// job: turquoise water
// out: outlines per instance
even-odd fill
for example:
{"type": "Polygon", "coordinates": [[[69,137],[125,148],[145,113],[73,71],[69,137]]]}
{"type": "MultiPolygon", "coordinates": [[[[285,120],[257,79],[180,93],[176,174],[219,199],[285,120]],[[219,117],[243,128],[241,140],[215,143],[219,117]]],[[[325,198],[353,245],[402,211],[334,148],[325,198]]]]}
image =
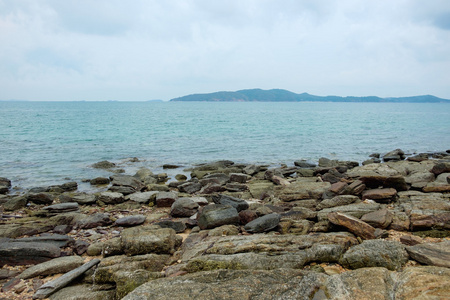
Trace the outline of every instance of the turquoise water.
{"type": "Polygon", "coordinates": [[[108,175],[105,171],[92,169],[88,166],[103,159],[117,162],[130,173],[143,166],[149,167],[156,172],[160,172],[162,163],[188,165],[222,159],[229,159],[237,162],[278,164],[282,162],[292,166],[294,160],[305,159],[316,161],[321,157],[350,160],[363,161],[373,152],[387,152],[398,147],[409,153],[416,152],[443,151],[450,148],[450,104],[414,104],[362,103],[258,103],[148,102],[0,102],[0,176],[10,178],[15,186],[26,187],[61,183],[66,181],[108,175]],[[142,162],[129,164],[124,159],[137,156],[142,162]]]}

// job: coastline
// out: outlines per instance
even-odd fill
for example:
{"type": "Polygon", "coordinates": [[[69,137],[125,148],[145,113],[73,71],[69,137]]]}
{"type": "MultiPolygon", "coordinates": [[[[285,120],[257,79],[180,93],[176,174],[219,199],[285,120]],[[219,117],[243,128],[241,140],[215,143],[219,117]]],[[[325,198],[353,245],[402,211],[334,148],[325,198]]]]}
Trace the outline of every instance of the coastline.
{"type": "Polygon", "coordinates": [[[0,296],[17,299],[48,297],[46,286],[54,283],[60,273],[68,274],[89,262],[76,281],[71,280],[51,292],[56,300],[76,295],[114,299],[135,299],[149,297],[180,299],[185,295],[204,289],[203,298],[208,299],[211,292],[221,299],[233,296],[259,297],[270,294],[275,298],[296,292],[311,298],[328,296],[357,298],[393,295],[407,299],[428,293],[444,296],[449,294],[450,270],[450,169],[450,151],[409,155],[398,149],[382,155],[374,153],[363,163],[322,158],[317,161],[298,160],[289,165],[242,164],[227,160],[216,161],[191,167],[167,164],[162,166],[164,172],[155,173],[144,168],[132,173],[122,173],[121,166],[104,160],[90,167],[106,170],[111,176],[91,178],[82,184],[94,187],[86,193],[77,182],[33,188],[23,191],[13,190],[14,182],[0,177],[0,198],[2,217],[0,223],[0,262],[3,267],[0,296]],[[394,279],[395,285],[384,280],[386,276],[394,279]],[[265,284],[260,283],[263,278],[270,280],[265,284]],[[414,281],[415,277],[423,278],[420,282],[414,281]]]}

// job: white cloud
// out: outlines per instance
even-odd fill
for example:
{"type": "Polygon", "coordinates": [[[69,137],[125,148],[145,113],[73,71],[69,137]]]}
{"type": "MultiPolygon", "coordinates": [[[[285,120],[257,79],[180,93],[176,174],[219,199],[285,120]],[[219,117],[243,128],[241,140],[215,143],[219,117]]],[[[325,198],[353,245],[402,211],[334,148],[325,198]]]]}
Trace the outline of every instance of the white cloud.
{"type": "Polygon", "coordinates": [[[125,100],[168,99],[191,93],[248,88],[284,88],[296,92],[307,92],[317,94],[399,96],[421,94],[433,94],[450,99],[449,77],[450,61],[450,28],[447,16],[450,12],[450,2],[446,1],[345,1],[276,1],[272,0],[216,1],[197,0],[141,1],[13,1],[0,0],[0,99],[21,98],[36,100],[101,100],[114,99],[125,100]]]}

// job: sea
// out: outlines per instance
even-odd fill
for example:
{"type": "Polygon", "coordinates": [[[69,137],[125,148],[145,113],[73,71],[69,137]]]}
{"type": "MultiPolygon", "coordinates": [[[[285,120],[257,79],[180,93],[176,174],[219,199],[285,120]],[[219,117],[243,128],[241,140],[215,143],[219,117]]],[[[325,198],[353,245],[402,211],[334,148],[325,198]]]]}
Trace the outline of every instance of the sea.
{"type": "Polygon", "coordinates": [[[166,172],[171,178],[178,173],[189,174],[188,168],[203,163],[226,159],[239,163],[267,164],[272,166],[293,165],[295,160],[304,159],[315,163],[321,157],[362,162],[372,153],[384,153],[399,148],[407,153],[438,152],[450,149],[450,103],[390,103],[280,102],[121,102],[117,101],[97,102],[52,102],[0,101],[0,177],[8,177],[17,191],[33,187],[60,184],[69,181],[78,181],[85,190],[90,188],[81,183],[84,179],[113,175],[108,171],[91,168],[91,164],[105,160],[113,162],[132,176],[139,168],[146,167],[157,173],[166,172]],[[174,164],[182,167],[172,170],[163,170],[163,164],[174,164]]]}

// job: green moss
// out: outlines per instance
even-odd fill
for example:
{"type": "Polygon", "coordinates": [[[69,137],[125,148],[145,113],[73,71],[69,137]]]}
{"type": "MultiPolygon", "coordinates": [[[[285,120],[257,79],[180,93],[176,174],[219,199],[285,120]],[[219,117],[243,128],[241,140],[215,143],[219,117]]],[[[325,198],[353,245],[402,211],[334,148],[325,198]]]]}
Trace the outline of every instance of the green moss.
{"type": "Polygon", "coordinates": [[[443,238],[450,237],[450,231],[448,230],[440,230],[432,229],[434,230],[429,230],[423,231],[413,232],[414,235],[424,238],[426,237],[439,238],[443,238]]]}
{"type": "Polygon", "coordinates": [[[246,268],[238,262],[226,261],[201,260],[193,260],[189,262],[185,268],[186,272],[193,273],[203,271],[207,271],[221,269],[231,269],[235,270],[244,269],[246,268]]]}

